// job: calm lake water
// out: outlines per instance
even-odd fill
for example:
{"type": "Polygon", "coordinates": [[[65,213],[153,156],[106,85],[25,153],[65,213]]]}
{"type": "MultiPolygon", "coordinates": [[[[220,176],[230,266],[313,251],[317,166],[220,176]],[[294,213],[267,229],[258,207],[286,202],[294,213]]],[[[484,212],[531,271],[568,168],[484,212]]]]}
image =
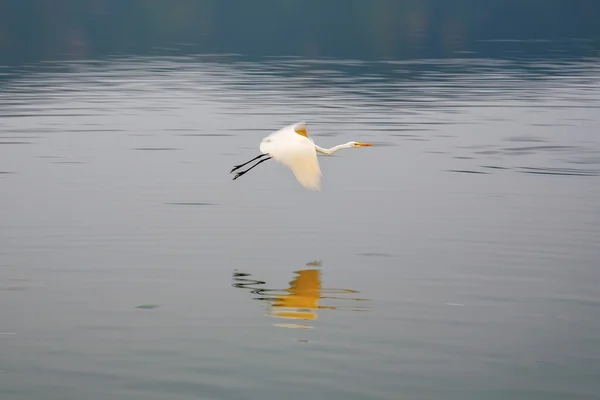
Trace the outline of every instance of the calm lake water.
{"type": "Polygon", "coordinates": [[[33,64],[0,70],[0,392],[1,400],[210,399],[599,399],[600,385],[600,64],[597,59],[527,60],[454,59],[375,62],[330,59],[270,58],[251,60],[231,55],[188,57],[147,57],[33,64]],[[374,147],[347,150],[319,158],[324,176],[321,192],[305,191],[285,167],[270,161],[233,182],[229,169],[258,155],[258,142],[271,131],[302,120],[317,143],[326,148],[351,140],[374,142],[374,147]]]}

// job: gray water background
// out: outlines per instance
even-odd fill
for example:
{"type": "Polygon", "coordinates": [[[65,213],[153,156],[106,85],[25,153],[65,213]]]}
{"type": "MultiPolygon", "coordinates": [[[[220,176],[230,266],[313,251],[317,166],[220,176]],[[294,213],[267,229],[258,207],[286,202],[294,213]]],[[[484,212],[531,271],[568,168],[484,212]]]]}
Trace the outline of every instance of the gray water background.
{"type": "Polygon", "coordinates": [[[600,180],[600,65],[594,57],[567,60],[462,58],[367,61],[328,58],[268,57],[253,60],[226,54],[198,56],[116,57],[99,60],[40,62],[0,68],[0,278],[0,399],[192,399],[309,398],[338,399],[598,399],[600,390],[600,180]],[[373,147],[347,150],[319,159],[324,176],[321,192],[305,191],[286,168],[270,161],[232,182],[230,168],[257,155],[260,139],[283,125],[306,120],[309,133],[323,148],[351,140],[373,142],[373,147]],[[319,277],[322,287],[308,285],[324,309],[311,310],[312,321],[270,317],[274,295],[289,295],[290,282],[307,270],[319,277]]]}

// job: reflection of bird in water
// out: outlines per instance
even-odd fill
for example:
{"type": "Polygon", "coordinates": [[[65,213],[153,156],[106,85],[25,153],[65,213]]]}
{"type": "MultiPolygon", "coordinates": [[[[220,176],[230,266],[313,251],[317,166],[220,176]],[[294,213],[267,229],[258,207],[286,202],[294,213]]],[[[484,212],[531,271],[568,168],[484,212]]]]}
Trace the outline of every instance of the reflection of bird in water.
{"type": "Polygon", "coordinates": [[[320,296],[321,283],[319,275],[320,271],[315,269],[296,271],[297,275],[290,283],[290,287],[286,290],[286,294],[275,295],[272,304],[273,311],[271,315],[283,318],[302,319],[308,320],[317,318],[317,314],[310,311],[320,308],[318,304],[320,296]]]}
{"type": "Polygon", "coordinates": [[[312,139],[308,137],[308,132],[304,123],[299,123],[286,126],[277,131],[273,132],[262,140],[259,147],[261,154],[249,161],[239,165],[234,166],[230,173],[256,160],[261,160],[244,171],[238,172],[233,179],[235,180],[260,164],[272,158],[276,161],[290,168],[297,180],[305,187],[312,190],[319,190],[321,185],[321,172],[317,158],[316,152],[327,155],[331,155],[338,151],[343,149],[372,146],[372,144],[353,141],[326,149],[316,145],[312,139]]]}
{"type": "MultiPolygon", "coordinates": [[[[320,300],[325,299],[339,301],[350,300],[359,301],[368,299],[339,296],[323,296],[324,293],[339,294],[358,293],[354,290],[344,289],[325,289],[321,287],[320,269],[306,269],[295,272],[296,276],[289,284],[289,289],[269,289],[257,287],[267,282],[250,279],[249,274],[234,272],[233,276],[235,281],[234,287],[249,289],[254,294],[258,296],[253,298],[270,303],[270,316],[287,319],[306,320],[313,320],[318,318],[316,311],[321,309],[338,310],[367,311],[368,307],[348,307],[332,305],[318,305],[320,300]]],[[[298,327],[309,328],[305,325],[294,325],[284,324],[288,327],[298,327]]]]}

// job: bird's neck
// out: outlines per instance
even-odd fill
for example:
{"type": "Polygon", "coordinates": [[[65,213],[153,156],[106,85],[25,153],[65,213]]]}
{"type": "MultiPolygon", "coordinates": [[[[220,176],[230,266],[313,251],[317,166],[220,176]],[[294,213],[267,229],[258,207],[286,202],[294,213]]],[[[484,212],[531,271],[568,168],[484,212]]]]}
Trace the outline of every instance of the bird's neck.
{"type": "Polygon", "coordinates": [[[315,144],[315,147],[316,151],[327,155],[331,155],[340,150],[345,149],[352,147],[352,146],[351,142],[343,144],[342,144],[329,148],[330,149],[323,148],[315,144]]]}

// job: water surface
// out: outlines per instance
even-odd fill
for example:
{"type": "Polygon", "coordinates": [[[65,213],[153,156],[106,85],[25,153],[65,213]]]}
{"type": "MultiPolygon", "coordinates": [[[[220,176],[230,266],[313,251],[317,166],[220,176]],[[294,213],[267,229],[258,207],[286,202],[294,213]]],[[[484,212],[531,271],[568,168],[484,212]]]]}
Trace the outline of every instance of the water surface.
{"type": "Polygon", "coordinates": [[[45,62],[0,69],[0,388],[1,399],[239,399],[256,398],[401,399],[593,399],[600,390],[600,298],[598,291],[600,248],[600,67],[596,59],[458,59],[368,62],[359,60],[286,58],[247,59],[231,55],[178,57],[132,57],[72,62],[45,62]],[[280,126],[304,120],[315,141],[326,148],[350,140],[374,142],[374,147],[342,151],[330,157],[319,157],[324,176],[322,192],[305,191],[286,168],[270,161],[232,182],[230,168],[257,155],[259,140],[280,126]]]}

